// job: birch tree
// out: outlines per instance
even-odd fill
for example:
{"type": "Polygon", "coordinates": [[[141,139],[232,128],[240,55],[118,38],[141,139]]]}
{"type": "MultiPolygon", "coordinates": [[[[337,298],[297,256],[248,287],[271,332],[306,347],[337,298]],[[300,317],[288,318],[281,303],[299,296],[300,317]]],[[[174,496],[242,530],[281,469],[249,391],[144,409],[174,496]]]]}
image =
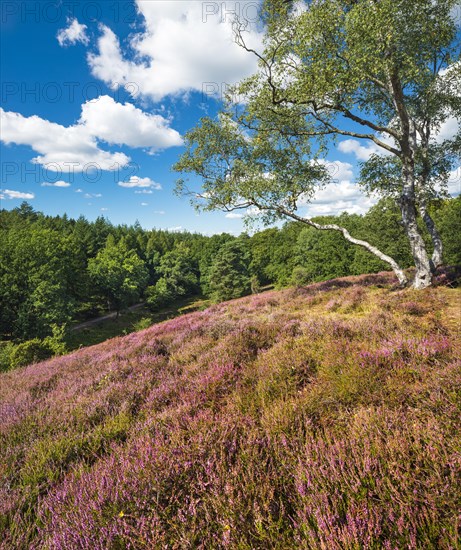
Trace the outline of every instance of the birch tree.
{"type": "Polygon", "coordinates": [[[314,156],[311,151],[308,133],[309,124],[302,116],[286,116],[283,126],[274,131],[272,118],[256,119],[247,110],[244,115],[238,117],[238,123],[232,118],[231,113],[224,113],[216,120],[205,118],[185,136],[186,150],[174,167],[176,171],[197,174],[201,179],[201,191],[192,190],[187,180],[183,179],[178,180],[176,189],[178,193],[190,195],[195,205],[206,210],[222,210],[228,212],[244,209],[249,217],[256,215],[262,222],[268,225],[281,218],[294,219],[319,230],[338,231],[350,242],[364,248],[389,265],[396,275],[402,286],[408,282],[405,273],[395,260],[368,242],[352,236],[347,229],[335,224],[321,224],[298,213],[299,206],[310,201],[318,188],[324,186],[330,179],[327,167],[320,157],[322,146],[314,156]],[[248,127],[253,130],[252,137],[247,132],[248,127]]]}
{"type": "MultiPolygon", "coordinates": [[[[225,116],[216,121],[205,121],[187,137],[188,150],[178,164],[177,169],[195,172],[204,179],[206,207],[234,208],[251,205],[280,216],[287,216],[316,227],[314,223],[299,214],[299,203],[311,199],[316,188],[328,180],[319,162],[328,142],[344,136],[369,144],[375,152],[371,165],[392,166],[394,178],[380,177],[379,192],[396,197],[416,268],[413,286],[421,289],[431,284],[431,271],[441,262],[442,244],[436,228],[428,213],[427,203],[441,193],[453,160],[459,153],[459,134],[442,144],[437,139],[437,132],[449,117],[461,118],[461,70],[459,42],[453,12],[457,2],[450,0],[317,0],[294,3],[284,0],[267,0],[262,11],[266,32],[263,52],[254,51],[246,45],[244,25],[236,25],[237,43],[259,58],[259,72],[235,86],[233,92],[240,102],[234,105],[230,97],[225,116]],[[243,136],[245,154],[229,159],[229,149],[213,150],[212,139],[225,137],[223,133],[235,131],[243,136]],[[418,208],[435,243],[432,262],[417,224],[418,208]],[[281,149],[290,169],[268,170],[281,149]],[[224,176],[213,180],[219,158],[224,176]],[[211,164],[201,155],[205,151],[215,153],[211,164]],[[214,133],[204,135],[208,124],[214,125],[214,133]],[[289,161],[289,152],[293,153],[294,161],[289,161]],[[270,178],[268,192],[263,191],[270,178]],[[235,205],[228,198],[239,199],[235,205]],[[257,140],[265,144],[263,151],[257,140]]],[[[393,259],[384,255],[369,243],[355,239],[344,228],[330,225],[316,228],[340,231],[346,239],[365,248],[389,264],[402,284],[407,284],[406,276],[393,259]]],[[[364,166],[364,182],[370,184],[365,175],[373,173],[373,166],[364,166]]]]}

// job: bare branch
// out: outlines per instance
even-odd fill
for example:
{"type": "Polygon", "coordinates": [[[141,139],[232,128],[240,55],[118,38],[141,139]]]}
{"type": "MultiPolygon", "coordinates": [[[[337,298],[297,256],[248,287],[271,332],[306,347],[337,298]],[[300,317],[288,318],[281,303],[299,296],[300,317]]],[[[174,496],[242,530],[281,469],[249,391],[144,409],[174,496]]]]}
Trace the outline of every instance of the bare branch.
{"type": "Polygon", "coordinates": [[[304,218],[282,207],[277,207],[278,213],[286,216],[320,230],[330,230],[337,231],[343,234],[344,238],[348,241],[364,248],[379,258],[390,266],[396,275],[401,285],[405,286],[408,282],[407,278],[403,271],[394,259],[383,253],[378,249],[366,241],[352,237],[346,228],[333,224],[320,224],[315,222],[308,218],[304,218]]]}

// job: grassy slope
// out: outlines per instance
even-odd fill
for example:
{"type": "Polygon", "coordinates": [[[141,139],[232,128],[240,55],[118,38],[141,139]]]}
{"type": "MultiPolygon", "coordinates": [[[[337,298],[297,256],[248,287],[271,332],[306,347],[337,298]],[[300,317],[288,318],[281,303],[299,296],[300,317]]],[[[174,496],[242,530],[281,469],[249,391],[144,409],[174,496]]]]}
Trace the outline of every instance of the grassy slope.
{"type": "Polygon", "coordinates": [[[440,288],[417,293],[388,290],[388,275],[374,275],[322,283],[304,289],[270,292],[219,305],[69,355],[0,376],[2,423],[0,433],[0,544],[5,548],[284,548],[354,549],[365,548],[459,548],[461,497],[461,368],[458,314],[460,291],[440,288]]]}

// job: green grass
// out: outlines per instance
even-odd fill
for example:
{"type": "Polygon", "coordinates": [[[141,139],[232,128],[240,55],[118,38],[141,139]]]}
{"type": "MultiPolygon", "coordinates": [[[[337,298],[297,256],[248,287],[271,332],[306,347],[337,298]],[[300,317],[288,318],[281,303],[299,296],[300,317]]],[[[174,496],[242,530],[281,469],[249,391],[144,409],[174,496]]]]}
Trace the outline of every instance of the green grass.
{"type": "Polygon", "coordinates": [[[195,296],[178,300],[172,303],[167,307],[154,313],[144,306],[134,310],[122,312],[118,318],[109,319],[85,328],[71,330],[66,339],[66,343],[69,351],[88,346],[100,343],[114,337],[128,334],[132,332],[146,328],[152,325],[178,316],[190,312],[206,308],[210,303],[199,296],[195,296]]]}

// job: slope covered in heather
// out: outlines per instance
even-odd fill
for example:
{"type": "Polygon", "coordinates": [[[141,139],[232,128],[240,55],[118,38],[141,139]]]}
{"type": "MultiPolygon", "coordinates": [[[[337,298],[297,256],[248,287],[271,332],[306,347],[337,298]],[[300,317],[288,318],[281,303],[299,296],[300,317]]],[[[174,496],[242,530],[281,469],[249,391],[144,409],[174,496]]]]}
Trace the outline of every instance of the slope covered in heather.
{"type": "Polygon", "coordinates": [[[2,548],[307,548],[344,549],[375,548],[456,548],[460,541],[461,479],[461,370],[459,328],[459,290],[440,288],[417,293],[391,290],[389,275],[380,274],[316,284],[306,288],[267,293],[217,305],[121,338],[0,376],[2,423],[0,441],[0,527],[2,548]]]}

